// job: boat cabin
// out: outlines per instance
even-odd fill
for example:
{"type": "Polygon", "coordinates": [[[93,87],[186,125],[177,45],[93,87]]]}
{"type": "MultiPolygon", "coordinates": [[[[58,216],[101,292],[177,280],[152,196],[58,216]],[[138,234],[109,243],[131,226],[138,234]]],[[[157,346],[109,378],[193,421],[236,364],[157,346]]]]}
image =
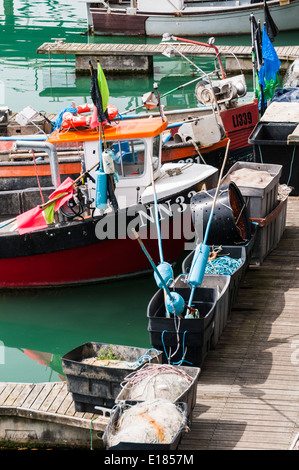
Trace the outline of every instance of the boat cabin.
{"type": "MultiPolygon", "coordinates": [[[[103,136],[99,138],[99,132],[93,129],[79,130],[70,130],[66,132],[54,131],[47,140],[49,143],[66,145],[75,143],[83,145],[85,166],[90,175],[96,180],[96,171],[103,166],[103,156],[109,155],[113,160],[113,167],[117,175],[115,189],[115,193],[120,208],[136,204],[145,188],[152,184],[152,173],[151,164],[153,168],[154,180],[160,175],[161,165],[162,133],[167,127],[167,122],[158,117],[157,118],[126,120],[117,121],[103,127],[103,136]]],[[[90,198],[95,199],[96,183],[89,179],[88,188],[90,198]]]]}

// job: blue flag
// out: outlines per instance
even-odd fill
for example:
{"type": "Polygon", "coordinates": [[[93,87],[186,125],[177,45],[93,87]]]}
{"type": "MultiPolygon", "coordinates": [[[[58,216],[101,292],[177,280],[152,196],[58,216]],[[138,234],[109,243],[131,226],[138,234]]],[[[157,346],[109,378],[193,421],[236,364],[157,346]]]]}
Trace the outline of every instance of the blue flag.
{"type": "Polygon", "coordinates": [[[280,86],[280,82],[278,74],[281,64],[274,47],[268,36],[265,24],[263,28],[262,46],[262,50],[263,64],[260,69],[259,74],[259,79],[260,83],[263,88],[264,92],[264,99],[268,100],[272,99],[276,87],[280,86]]]}

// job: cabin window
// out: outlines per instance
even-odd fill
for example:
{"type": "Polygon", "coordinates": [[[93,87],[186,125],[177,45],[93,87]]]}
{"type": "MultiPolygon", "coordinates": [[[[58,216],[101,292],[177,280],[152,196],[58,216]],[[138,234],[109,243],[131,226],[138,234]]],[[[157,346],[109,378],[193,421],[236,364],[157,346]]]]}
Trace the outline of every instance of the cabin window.
{"type": "Polygon", "coordinates": [[[120,178],[134,177],[143,176],[145,169],[145,159],[146,145],[143,140],[130,140],[126,141],[115,141],[108,144],[108,147],[112,149],[114,153],[115,157],[114,162],[116,170],[120,178]]]}

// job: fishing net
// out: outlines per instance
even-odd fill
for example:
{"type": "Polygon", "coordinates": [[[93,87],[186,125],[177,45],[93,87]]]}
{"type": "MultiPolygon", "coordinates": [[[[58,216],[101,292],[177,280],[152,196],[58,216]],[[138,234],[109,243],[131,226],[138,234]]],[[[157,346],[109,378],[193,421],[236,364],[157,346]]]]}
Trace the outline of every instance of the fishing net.
{"type": "Polygon", "coordinates": [[[141,401],[152,400],[160,398],[172,401],[176,401],[189,387],[193,380],[191,376],[181,369],[168,364],[157,364],[146,366],[140,369],[135,373],[127,376],[122,384],[124,388],[124,393],[125,399],[141,401]]]}
{"type": "Polygon", "coordinates": [[[263,171],[246,168],[236,170],[226,176],[225,180],[223,181],[223,185],[229,184],[230,182],[234,182],[238,186],[243,186],[257,188],[264,188],[272,181],[273,177],[268,171],[263,171]]]}
{"type": "Polygon", "coordinates": [[[166,400],[158,399],[132,405],[122,409],[118,419],[113,426],[108,426],[105,437],[107,447],[115,446],[121,442],[144,443],[149,443],[153,444],[157,443],[164,444],[171,443],[175,437],[186,424],[186,416],[184,411],[176,405],[166,400]]]}

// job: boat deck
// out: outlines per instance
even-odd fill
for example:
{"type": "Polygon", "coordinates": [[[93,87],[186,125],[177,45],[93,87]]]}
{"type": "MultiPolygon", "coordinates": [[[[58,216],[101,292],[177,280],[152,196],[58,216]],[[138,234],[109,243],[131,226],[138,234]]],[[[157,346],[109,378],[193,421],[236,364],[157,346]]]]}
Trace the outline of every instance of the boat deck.
{"type": "MultiPolygon", "coordinates": [[[[289,197],[286,229],[278,246],[266,259],[261,267],[249,269],[240,287],[238,297],[223,333],[214,350],[210,351],[203,365],[197,389],[197,399],[189,432],[184,435],[179,446],[179,450],[288,450],[299,431],[299,324],[298,320],[299,286],[299,197],[289,197]]],[[[102,415],[94,415],[75,412],[73,403],[64,383],[30,384],[0,383],[0,440],[7,439],[17,441],[35,432],[41,443],[45,435],[38,431],[38,424],[48,431],[51,424],[59,427],[60,435],[56,430],[47,434],[54,444],[54,435],[63,440],[71,428],[76,435],[85,430],[85,446],[89,441],[91,428],[94,433],[100,433],[104,430],[109,418],[102,415]],[[12,422],[18,418],[18,424],[13,429],[12,422]]]]}

